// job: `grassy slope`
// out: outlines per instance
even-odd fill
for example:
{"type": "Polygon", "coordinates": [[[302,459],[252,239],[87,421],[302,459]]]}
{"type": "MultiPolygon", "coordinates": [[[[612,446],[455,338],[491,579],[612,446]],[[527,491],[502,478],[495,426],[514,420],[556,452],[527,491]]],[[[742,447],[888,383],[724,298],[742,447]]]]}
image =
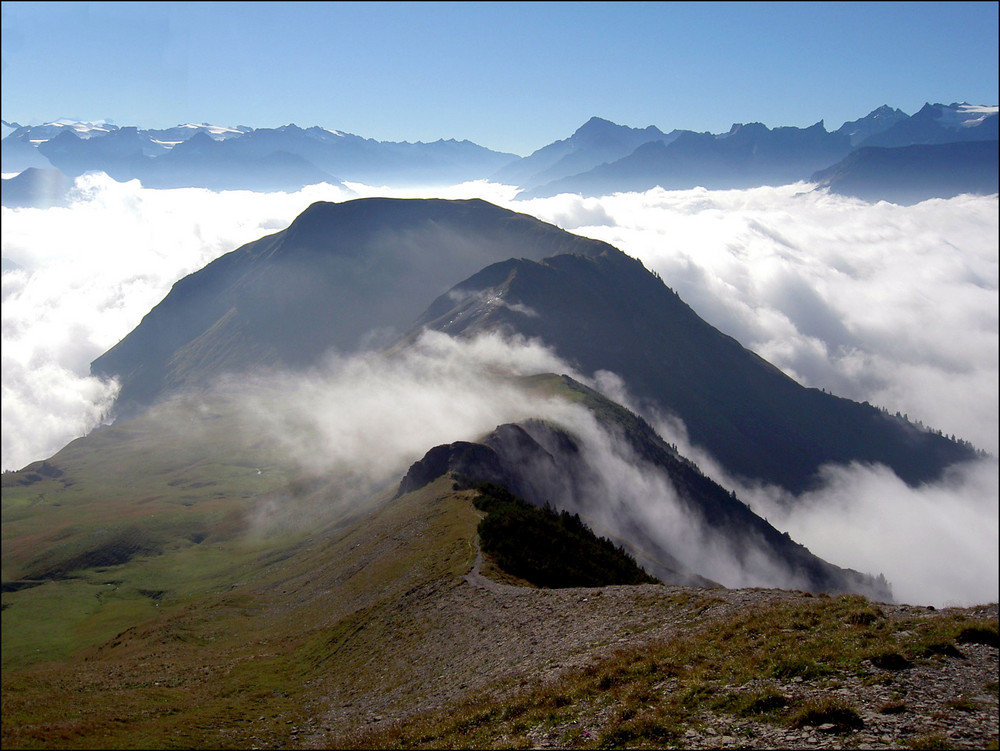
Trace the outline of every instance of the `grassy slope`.
{"type": "Polygon", "coordinates": [[[245,538],[255,505],[288,485],[291,468],[274,464],[262,448],[236,438],[223,412],[194,417],[188,405],[174,405],[171,409],[75,441],[49,460],[42,472],[3,475],[3,669],[24,667],[40,660],[61,659],[83,647],[96,644],[163,607],[230,586],[260,553],[288,542],[283,536],[245,538]],[[40,479],[21,484],[33,474],[40,479]]]}
{"type": "Polygon", "coordinates": [[[219,402],[209,411],[193,403],[177,402],[152,414],[75,441],[45,463],[3,476],[3,745],[8,746],[116,747],[246,745],[272,742],[272,728],[287,736],[287,719],[302,715],[306,704],[324,691],[322,679],[333,663],[364,684],[364,665],[385,635],[358,627],[381,611],[391,612],[407,592],[456,577],[470,568],[477,516],[467,497],[453,494],[449,482],[389,503],[390,492],[368,500],[364,510],[343,504],[323,478],[303,479],[265,444],[236,430],[227,404],[219,402]]]}
{"type": "MultiPolygon", "coordinates": [[[[206,555],[191,563],[227,582],[202,593],[162,599],[158,609],[123,613],[92,602],[88,618],[72,617],[74,632],[82,630],[91,635],[66,647],[58,660],[3,671],[3,744],[19,747],[225,747],[275,744],[288,738],[289,727],[320,711],[319,697],[367,692],[371,687],[391,693],[394,683],[385,676],[385,666],[405,661],[409,641],[424,638],[419,624],[408,622],[405,635],[398,627],[401,602],[447,585],[472,566],[471,542],[478,519],[467,497],[451,492],[450,482],[442,481],[372,511],[358,524],[334,525],[285,546],[236,543],[224,554],[225,564],[206,555]],[[111,611],[121,616],[111,632],[129,619],[135,624],[92,646],[97,625],[111,611]]],[[[8,653],[7,635],[20,645],[30,639],[31,623],[66,605],[65,581],[5,595],[4,654],[8,653]],[[23,620],[9,617],[24,610],[23,620]]],[[[135,562],[123,566],[123,577],[138,576],[134,568],[155,579],[147,564],[135,562]]],[[[177,568],[166,566],[158,582],[173,581],[177,568]]]]}

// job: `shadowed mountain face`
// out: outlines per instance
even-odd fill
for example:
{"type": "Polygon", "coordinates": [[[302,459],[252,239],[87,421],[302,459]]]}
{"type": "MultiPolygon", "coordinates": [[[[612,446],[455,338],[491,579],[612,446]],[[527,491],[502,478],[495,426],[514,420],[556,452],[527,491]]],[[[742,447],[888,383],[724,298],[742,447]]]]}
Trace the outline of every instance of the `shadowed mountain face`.
{"type": "Polygon", "coordinates": [[[904,146],[896,148],[861,148],[831,167],[814,174],[811,180],[835,193],[857,197],[869,201],[885,200],[904,205],[912,204],[932,198],[949,198],[966,193],[985,195],[997,193],[1000,180],[998,140],[904,146]]]}
{"type": "Polygon", "coordinates": [[[731,571],[767,568],[769,577],[784,576],[784,585],[816,591],[858,592],[887,601],[892,596],[884,581],[833,566],[781,533],[665,443],[644,420],[567,376],[548,375],[535,380],[555,382],[554,387],[586,405],[638,474],[662,476],[669,490],[664,494],[634,493],[618,472],[601,473],[602,462],[582,438],[553,425],[536,420],[499,426],[479,442],[458,442],[433,448],[411,468],[400,484],[399,495],[419,489],[449,471],[466,482],[499,484],[537,506],[551,503],[556,509],[578,514],[590,527],[624,545],[646,571],[668,584],[712,586],[711,573],[724,570],[720,558],[730,562],[731,571]],[[690,561],[690,546],[711,547],[714,570],[698,570],[698,561],[690,561]]]}
{"type": "Polygon", "coordinates": [[[621,375],[633,395],[646,404],[682,418],[692,441],[706,449],[729,470],[746,478],[776,483],[796,493],[811,487],[822,464],[856,462],[885,463],[909,484],[935,479],[948,464],[973,457],[971,450],[871,407],[802,386],[698,317],[682,300],[639,262],[608,246],[598,255],[562,255],[539,262],[513,258],[485,269],[437,300],[417,324],[464,337],[495,329],[539,338],[587,374],[606,369],[621,375]]]}
{"type": "Polygon", "coordinates": [[[639,146],[630,154],[613,162],[602,164],[582,173],[554,180],[540,187],[518,194],[522,198],[545,197],[567,192],[591,196],[604,195],[617,191],[643,191],[657,186],[670,190],[687,189],[699,186],[711,189],[729,189],[793,183],[846,156],[851,150],[850,136],[839,133],[828,133],[821,122],[806,129],[785,127],[770,129],[759,123],[735,124],[728,134],[720,135],[684,131],[671,141],[652,140],[639,146]]]}
{"type": "Polygon", "coordinates": [[[556,180],[585,172],[602,164],[616,161],[631,154],[639,146],[654,140],[669,143],[679,135],[678,130],[666,135],[653,125],[642,129],[618,125],[598,117],[592,117],[569,138],[552,143],[523,158],[506,165],[492,176],[491,180],[502,183],[515,184],[526,190],[540,186],[556,180]]]}
{"type": "Polygon", "coordinates": [[[300,368],[316,364],[331,348],[345,353],[383,342],[407,328],[432,299],[482,267],[513,256],[537,259],[566,252],[593,253],[610,246],[578,237],[526,215],[508,211],[482,201],[408,200],[371,198],[336,204],[320,202],[309,207],[287,229],[243,246],[181,280],[126,338],[91,364],[93,374],[118,377],[122,385],[115,411],[124,418],[176,391],[202,385],[217,375],[274,366],[300,368]]]}
{"type": "Polygon", "coordinates": [[[73,185],[73,181],[58,170],[31,167],[12,178],[3,178],[2,183],[2,205],[13,208],[20,207],[49,208],[55,206],[64,206],[68,204],[68,194],[73,185]]]}

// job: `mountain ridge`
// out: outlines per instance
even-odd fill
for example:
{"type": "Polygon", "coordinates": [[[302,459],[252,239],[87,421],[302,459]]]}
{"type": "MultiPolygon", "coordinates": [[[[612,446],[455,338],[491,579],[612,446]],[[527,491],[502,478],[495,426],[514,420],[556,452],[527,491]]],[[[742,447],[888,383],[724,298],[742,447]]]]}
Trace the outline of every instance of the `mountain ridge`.
{"type": "Polygon", "coordinates": [[[186,450],[149,420],[115,427],[76,442],[29,486],[12,485],[4,474],[5,586],[12,556],[39,548],[39,536],[29,532],[42,514],[48,534],[69,542],[94,528],[96,542],[107,542],[107,528],[156,511],[156,518],[184,515],[201,517],[174,532],[191,536],[162,554],[16,589],[4,586],[3,740],[5,747],[31,746],[64,734],[87,746],[128,745],[362,747],[428,743],[476,748],[489,738],[546,739],[568,744],[583,732],[616,746],[627,733],[631,741],[719,743],[700,728],[753,729],[750,747],[815,745],[830,733],[791,721],[836,699],[863,722],[861,730],[833,727],[834,734],[881,747],[921,741],[946,730],[981,746],[995,735],[996,694],[985,687],[996,675],[996,606],[939,609],[871,602],[857,595],[826,597],[793,591],[648,585],[544,590],[496,578],[475,542],[477,516],[468,491],[457,491],[444,479],[344,520],[322,483],[299,491],[298,504],[313,492],[328,516],[307,531],[248,535],[240,523],[282,498],[289,503],[273,460],[263,464],[266,486],[253,489],[254,445],[243,457],[221,450],[235,435],[197,408],[171,434],[185,436],[186,450]],[[101,489],[101,463],[84,472],[87,450],[102,443],[104,467],[145,473],[145,484],[101,489]],[[244,475],[246,497],[213,500],[220,486],[200,482],[219,478],[222,469],[244,475]],[[751,702],[770,698],[772,710],[744,715],[732,701],[752,682],[751,702]],[[650,716],[641,725],[602,707],[630,707],[638,695],[650,716]],[[887,680],[906,689],[905,704],[886,712],[885,685],[887,680]],[[100,499],[106,518],[81,516],[88,498],[100,499]],[[163,490],[149,483],[148,459],[156,463],[163,490]],[[242,514],[218,514],[218,503],[243,506],[242,514]],[[18,500],[41,493],[48,498],[25,509],[18,500]],[[969,702],[959,711],[947,703],[959,692],[969,702]],[[830,683],[852,689],[848,705],[830,683]],[[199,435],[198,424],[215,425],[213,435],[199,435]],[[556,727],[543,715],[559,712],[556,727]],[[67,718],[66,705],[82,714],[67,718]]]}
{"type": "MultiPolygon", "coordinates": [[[[665,584],[715,586],[711,577],[683,562],[684,555],[655,533],[641,510],[623,503],[611,518],[601,512],[602,498],[618,495],[612,487],[598,491],[604,485],[586,459],[583,440],[566,429],[534,419],[520,423],[500,425],[477,442],[460,442],[431,449],[423,458],[412,465],[399,484],[398,496],[418,489],[449,472],[458,478],[462,487],[487,482],[503,486],[536,506],[553,505],[557,510],[579,515],[595,530],[621,543],[642,566],[665,584]]],[[[792,588],[816,591],[861,593],[879,600],[892,600],[891,590],[884,581],[834,566],[819,559],[753,513],[733,492],[725,490],[664,442],[646,421],[568,376],[533,377],[533,387],[569,391],[597,417],[604,430],[615,435],[643,462],[643,475],[662,472],[676,493],[686,519],[708,531],[716,556],[731,555],[744,568],[750,569],[750,560],[788,570],[792,588]]]]}
{"type": "Polygon", "coordinates": [[[735,123],[727,133],[715,134],[678,129],[665,133],[654,125],[633,129],[594,115],[567,138],[549,144],[523,157],[487,149],[467,140],[442,139],[432,142],[384,142],[318,126],[302,128],[292,123],[276,128],[225,128],[201,124],[155,130],[63,122],[36,126],[16,126],[0,144],[5,172],[18,172],[28,167],[58,168],[70,178],[97,168],[120,180],[139,179],[149,187],[206,187],[211,189],[292,190],[323,181],[344,187],[342,181],[405,187],[439,185],[485,179],[518,186],[520,199],[568,192],[594,195],[659,186],[668,190],[701,187],[725,189],[797,182],[839,161],[861,146],[897,147],[921,144],[997,139],[997,106],[925,104],[913,117],[885,105],[828,133],[822,120],[807,128],[777,126],[771,129],[760,123],[735,123]],[[204,163],[185,153],[185,143],[201,136],[204,163]]]}
{"type": "Polygon", "coordinates": [[[494,330],[538,338],[587,374],[609,369],[623,378],[634,398],[682,419],[693,442],[704,447],[723,465],[742,476],[775,483],[799,493],[809,486],[823,463],[868,460],[888,464],[908,483],[926,482],[950,462],[974,457],[972,450],[928,434],[875,408],[804,387],[700,318],[673,292],[635,260],[612,248],[590,257],[565,255],[540,261],[508,260],[480,272],[434,302],[414,326],[413,332],[426,327],[461,337],[494,330]],[[913,463],[910,453],[920,443],[928,453],[913,463]],[[887,451],[878,447],[883,440],[896,448],[887,451]],[[827,434],[824,426],[840,426],[827,434]]]}
{"type": "Polygon", "coordinates": [[[249,367],[304,366],[318,363],[330,348],[346,353],[365,346],[366,335],[382,341],[409,326],[427,303],[465,275],[508,255],[514,246],[525,256],[542,258],[572,245],[579,252],[593,252],[605,244],[592,240],[586,241],[532,217],[499,208],[479,199],[464,200],[367,198],[340,203],[314,202],[285,229],[242,246],[174,284],[170,292],[124,339],[91,363],[93,375],[118,378],[122,386],[115,409],[118,416],[131,415],[179,388],[203,385],[210,378],[249,367]]]}
{"type": "MultiPolygon", "coordinates": [[[[811,175],[848,157],[857,148],[880,145],[898,147],[916,144],[995,140],[998,107],[974,107],[960,102],[948,106],[927,104],[913,117],[884,105],[855,121],[849,121],[836,130],[828,133],[822,120],[807,128],[777,127],[770,129],[758,122],[736,123],[724,134],[698,133],[677,129],[664,139],[649,139],[616,160],[604,162],[578,174],[564,174],[545,184],[522,185],[518,198],[525,199],[553,196],[563,192],[594,196],[626,191],[642,191],[657,187],[671,191],[699,187],[711,189],[738,189],[811,180],[811,175]]],[[[925,191],[932,197],[949,197],[958,181],[970,192],[979,192],[979,182],[964,178],[961,169],[956,179],[939,169],[933,176],[924,176],[925,191]],[[940,187],[935,179],[941,177],[940,187]]],[[[885,199],[873,185],[869,192],[885,199]]]]}
{"type": "Polygon", "coordinates": [[[1000,181],[998,141],[969,141],[888,147],[866,146],[858,149],[836,164],[813,174],[810,179],[820,189],[869,201],[887,200],[900,205],[911,205],[932,198],[950,198],[963,194],[991,195],[998,192],[1000,181]]]}

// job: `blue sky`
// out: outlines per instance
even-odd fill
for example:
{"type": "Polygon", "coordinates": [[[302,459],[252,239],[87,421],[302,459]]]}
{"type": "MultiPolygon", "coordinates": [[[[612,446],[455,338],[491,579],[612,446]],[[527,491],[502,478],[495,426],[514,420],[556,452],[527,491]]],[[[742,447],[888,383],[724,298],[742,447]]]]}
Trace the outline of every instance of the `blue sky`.
{"type": "Polygon", "coordinates": [[[0,113],[4,119],[30,125],[60,118],[107,119],[122,125],[165,127],[185,122],[272,127],[290,122],[338,129],[381,140],[469,139],[486,147],[523,155],[568,135],[594,114],[629,126],[723,132],[735,121],[806,127],[822,119],[830,130],[885,103],[915,113],[926,101],[998,104],[998,3],[574,3],[247,3],[3,2],[2,11],[2,79],[0,113]]]}

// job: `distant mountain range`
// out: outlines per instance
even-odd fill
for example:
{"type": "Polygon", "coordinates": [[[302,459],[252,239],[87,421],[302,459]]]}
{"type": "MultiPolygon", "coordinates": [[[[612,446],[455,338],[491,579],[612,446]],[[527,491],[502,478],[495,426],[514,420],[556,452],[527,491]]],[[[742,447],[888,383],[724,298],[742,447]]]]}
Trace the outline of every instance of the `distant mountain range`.
{"type": "MultiPolygon", "coordinates": [[[[816,172],[840,162],[857,149],[870,146],[894,147],[976,141],[997,141],[999,108],[954,103],[950,105],[928,104],[911,117],[901,111],[884,106],[829,133],[821,122],[807,128],[781,127],[770,129],[760,123],[734,124],[728,133],[719,134],[673,131],[668,137],[657,131],[629,152],[582,171],[549,169],[522,182],[522,197],[544,197],[564,192],[595,196],[621,191],[641,191],[656,187],[679,190],[692,188],[727,189],[786,184],[809,180],[816,172]]],[[[950,173],[947,192],[954,196],[954,186],[968,186],[963,192],[980,192],[984,170],[997,174],[996,160],[968,171],[967,162],[957,162],[950,173]]],[[[592,132],[583,138],[582,130],[594,131],[596,124],[593,120],[569,140],[580,154],[594,153],[592,132]]],[[[901,170],[919,170],[923,152],[913,151],[898,160],[901,170]]],[[[602,141],[612,141],[617,134],[634,131],[601,121],[602,141]]],[[[547,147],[508,167],[509,171],[544,154],[547,147]]],[[[868,189],[863,176],[858,177],[869,195],[880,197],[874,184],[868,189]]],[[[926,179],[924,184],[933,190],[933,179],[926,179]]]]}
{"type": "Polygon", "coordinates": [[[923,172],[921,195],[944,197],[963,192],[981,193],[996,184],[997,160],[977,161],[971,155],[925,169],[923,161],[932,153],[914,148],[885,160],[877,180],[865,169],[847,178],[857,161],[841,162],[861,148],[896,148],[998,140],[998,106],[927,104],[912,116],[885,105],[830,132],[821,121],[807,128],[766,126],[760,123],[734,124],[727,133],[714,134],[675,129],[666,134],[655,126],[632,128],[594,117],[565,139],[550,144],[524,157],[493,151],[467,141],[441,140],[431,143],[383,142],[321,127],[233,128],[192,124],[157,130],[63,121],[37,126],[3,123],[12,130],[0,143],[3,172],[20,172],[30,167],[56,169],[71,177],[97,169],[118,180],[138,179],[151,188],[202,187],[213,189],[292,190],[320,182],[342,185],[343,181],[392,186],[439,185],[482,179],[519,186],[521,199],[567,192],[590,196],[660,187],[667,189],[732,189],[814,180],[815,174],[840,164],[841,180],[826,187],[870,200],[893,199],[892,181],[906,181],[911,174],[923,172]]]}
{"type": "Polygon", "coordinates": [[[148,188],[202,187],[211,189],[292,190],[322,182],[339,185],[341,178],[376,185],[449,184],[486,177],[517,156],[495,152],[467,141],[441,140],[433,143],[383,142],[318,127],[300,128],[293,124],[274,129],[228,128],[206,125],[187,125],[165,130],[141,130],[135,127],[100,126],[63,122],[37,126],[6,125],[15,129],[1,142],[3,172],[18,172],[29,167],[53,167],[72,177],[97,169],[120,181],[138,179],[148,188]]]}
{"type": "Polygon", "coordinates": [[[613,162],[628,156],[641,145],[652,142],[670,143],[682,133],[676,130],[666,135],[654,126],[639,129],[622,126],[594,116],[568,138],[551,144],[507,165],[490,177],[497,182],[516,185],[526,190],[543,185],[567,176],[584,173],[603,164],[613,162]]]}
{"type": "MultiPolygon", "coordinates": [[[[533,218],[479,201],[372,199],[310,205],[288,228],[239,248],[176,283],[168,295],[121,342],[92,363],[94,375],[119,379],[118,421],[139,416],[151,406],[204,387],[218,377],[277,367],[302,370],[319,364],[330,350],[345,354],[373,348],[404,349],[430,329],[463,339],[489,333],[538,339],[588,377],[601,370],[616,372],[639,403],[683,419],[692,441],[706,449],[735,477],[779,485],[796,494],[814,487],[823,464],[879,463],[912,485],[940,477],[949,465],[976,457],[970,446],[918,427],[874,407],[804,387],[697,316],[677,295],[639,262],[606,243],[579,237],[533,218]]],[[[573,439],[534,424],[519,424],[482,439],[495,460],[442,465],[478,481],[502,482],[536,504],[551,499],[600,527],[600,493],[595,496],[573,439]]],[[[587,397],[594,410],[630,436],[635,454],[668,475],[707,526],[733,546],[747,528],[747,511],[671,449],[640,419],[570,382],[557,386],[587,397]]],[[[656,575],[689,582],[698,573],[672,562],[679,552],[657,548],[636,510],[619,510],[611,534],[627,542],[638,559],[657,561],[656,575]]],[[[821,566],[805,577],[811,588],[860,588],[821,566]]],[[[768,532],[770,551],[786,564],[800,554],[768,532]]],[[[410,490],[445,471],[411,482],[410,490]]],[[[813,570],[799,560],[795,571],[813,570]]]]}

